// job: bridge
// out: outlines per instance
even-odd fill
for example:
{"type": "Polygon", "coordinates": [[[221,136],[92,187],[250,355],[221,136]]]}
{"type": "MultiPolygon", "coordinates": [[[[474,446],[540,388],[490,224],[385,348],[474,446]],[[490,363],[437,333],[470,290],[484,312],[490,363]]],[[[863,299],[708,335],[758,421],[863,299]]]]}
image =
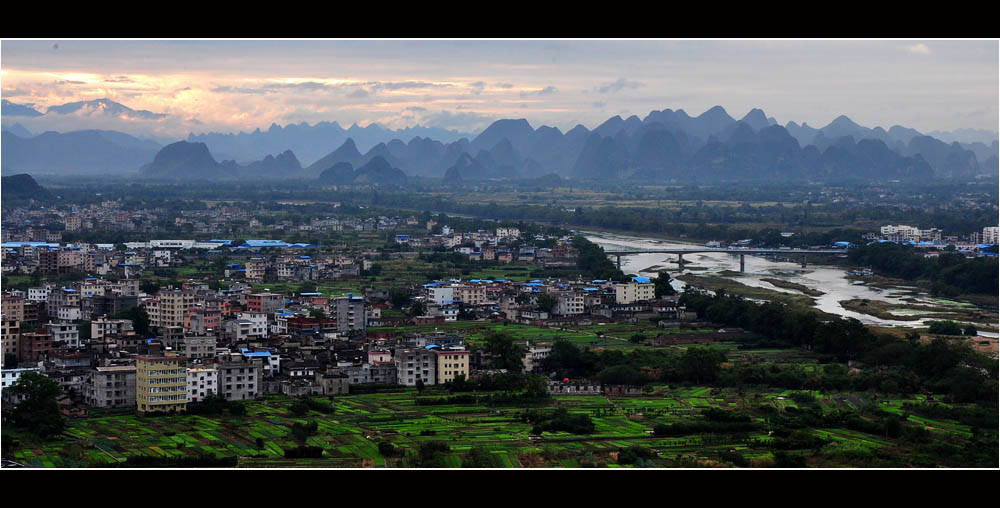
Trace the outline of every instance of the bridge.
{"type": "Polygon", "coordinates": [[[618,269],[621,269],[621,257],[629,255],[658,253],[678,255],[679,268],[683,269],[684,262],[683,255],[701,253],[715,253],[736,254],[740,255],[740,272],[745,272],[745,255],[788,254],[797,254],[802,256],[802,267],[807,267],[807,254],[846,254],[846,249],[779,249],[757,248],[705,248],[660,249],[640,250],[605,250],[605,254],[616,257],[618,269]]]}

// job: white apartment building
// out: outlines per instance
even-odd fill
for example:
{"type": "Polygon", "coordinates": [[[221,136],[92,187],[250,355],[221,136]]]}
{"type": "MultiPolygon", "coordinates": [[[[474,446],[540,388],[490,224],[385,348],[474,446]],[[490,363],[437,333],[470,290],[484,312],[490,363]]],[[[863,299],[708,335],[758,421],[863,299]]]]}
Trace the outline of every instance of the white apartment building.
{"type": "Polygon", "coordinates": [[[982,242],[985,244],[996,244],[1000,243],[1000,227],[984,227],[982,235],[982,242]]]}
{"type": "Polygon", "coordinates": [[[187,402],[195,402],[203,400],[210,394],[218,393],[218,372],[215,368],[203,367],[187,368],[188,395],[187,402]]]}

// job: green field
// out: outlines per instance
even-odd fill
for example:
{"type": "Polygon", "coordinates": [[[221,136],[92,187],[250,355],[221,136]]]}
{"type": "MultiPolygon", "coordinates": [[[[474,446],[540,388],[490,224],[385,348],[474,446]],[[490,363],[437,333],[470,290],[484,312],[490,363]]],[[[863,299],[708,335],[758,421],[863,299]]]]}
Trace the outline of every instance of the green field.
{"type": "MultiPolygon", "coordinates": [[[[448,446],[443,463],[458,468],[468,451],[478,447],[490,453],[495,467],[557,467],[616,466],[619,452],[635,445],[652,450],[653,458],[645,466],[732,466],[719,458],[723,452],[740,454],[752,465],[771,465],[773,455],[767,444],[772,440],[765,431],[728,434],[689,434],[658,438],[651,431],[656,426],[699,421],[701,413],[712,408],[756,414],[766,405],[780,412],[796,407],[791,391],[772,390],[740,395],[732,389],[656,386],[644,396],[613,398],[602,396],[558,396],[537,409],[565,408],[572,414],[587,414],[596,426],[592,434],[578,435],[562,431],[531,436],[532,425],[520,419],[525,408],[479,404],[418,405],[417,399],[446,397],[450,394],[441,388],[334,397],[335,412],[328,415],[314,411],[297,418],[289,410],[294,399],[276,395],[248,403],[246,417],[180,415],[141,417],[129,411],[68,420],[67,430],[56,440],[41,443],[21,431],[11,431],[13,438],[7,458],[35,467],[106,467],[125,464],[129,457],[236,457],[240,467],[413,467],[421,444],[441,440],[448,446]],[[303,445],[323,448],[321,459],[288,459],[283,451],[303,445]],[[295,423],[317,423],[318,431],[301,442],[294,437],[290,427],[295,423]],[[379,451],[379,442],[396,446],[396,456],[384,457],[379,451]]],[[[816,428],[808,432],[827,443],[832,457],[864,456],[899,445],[893,439],[842,428],[816,428]]],[[[946,439],[968,438],[968,426],[910,416],[910,423],[925,426],[946,439]]],[[[810,392],[823,410],[843,409],[860,400],[853,394],[810,392]]],[[[879,399],[882,408],[899,408],[906,399],[879,399]]],[[[817,453],[815,460],[821,463],[829,457],[817,453]]],[[[317,402],[329,403],[331,398],[315,398],[317,402]]],[[[753,421],[766,422],[765,417],[755,416],[753,421]]]]}

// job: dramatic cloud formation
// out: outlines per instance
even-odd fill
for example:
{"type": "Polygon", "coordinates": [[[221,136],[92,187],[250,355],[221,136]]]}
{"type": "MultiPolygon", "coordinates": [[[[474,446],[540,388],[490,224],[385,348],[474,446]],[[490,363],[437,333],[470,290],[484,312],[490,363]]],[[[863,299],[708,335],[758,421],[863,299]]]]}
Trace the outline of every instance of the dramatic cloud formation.
{"type": "Polygon", "coordinates": [[[474,134],[499,118],[527,118],[533,126],[550,125],[566,130],[580,123],[592,128],[614,114],[643,116],[651,110],[682,109],[695,116],[717,104],[739,118],[752,108],[760,108],[783,124],[790,120],[821,127],[842,113],[867,126],[903,125],[925,131],[964,128],[997,129],[998,50],[995,41],[145,41],[3,41],[1,93],[6,101],[45,112],[51,107],[106,99],[127,107],[116,114],[80,111],[63,115],[11,116],[12,106],[4,106],[4,125],[16,120],[33,131],[103,128],[166,138],[184,138],[188,133],[250,131],[277,123],[336,121],[342,125],[378,123],[387,127],[437,126],[474,134]]]}

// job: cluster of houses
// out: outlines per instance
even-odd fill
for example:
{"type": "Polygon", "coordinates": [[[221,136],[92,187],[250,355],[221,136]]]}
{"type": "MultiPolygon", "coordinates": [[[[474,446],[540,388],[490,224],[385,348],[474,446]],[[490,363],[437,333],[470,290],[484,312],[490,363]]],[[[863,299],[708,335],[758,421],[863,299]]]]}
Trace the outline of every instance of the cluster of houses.
{"type": "MultiPolygon", "coordinates": [[[[440,281],[424,284],[415,300],[424,303],[425,314],[414,319],[421,323],[441,323],[459,320],[463,312],[472,317],[543,326],[586,325],[612,321],[635,321],[656,317],[674,320],[690,319],[683,309],[677,306],[677,296],[656,298],[654,282],[645,277],[632,277],[625,281],[593,280],[551,280],[513,281],[500,279],[483,280],[477,279],[440,281]]],[[[374,317],[369,318],[380,326],[399,324],[398,319],[374,317]]]]}
{"type": "Polygon", "coordinates": [[[869,241],[890,242],[907,244],[932,250],[927,254],[932,256],[937,254],[937,250],[943,249],[952,246],[959,252],[969,255],[983,254],[988,255],[995,255],[988,251],[1000,242],[1000,226],[983,227],[982,232],[974,232],[966,236],[944,235],[942,230],[935,228],[922,229],[917,227],[906,225],[887,225],[881,227],[879,233],[867,233],[864,238],[869,241]]]}

